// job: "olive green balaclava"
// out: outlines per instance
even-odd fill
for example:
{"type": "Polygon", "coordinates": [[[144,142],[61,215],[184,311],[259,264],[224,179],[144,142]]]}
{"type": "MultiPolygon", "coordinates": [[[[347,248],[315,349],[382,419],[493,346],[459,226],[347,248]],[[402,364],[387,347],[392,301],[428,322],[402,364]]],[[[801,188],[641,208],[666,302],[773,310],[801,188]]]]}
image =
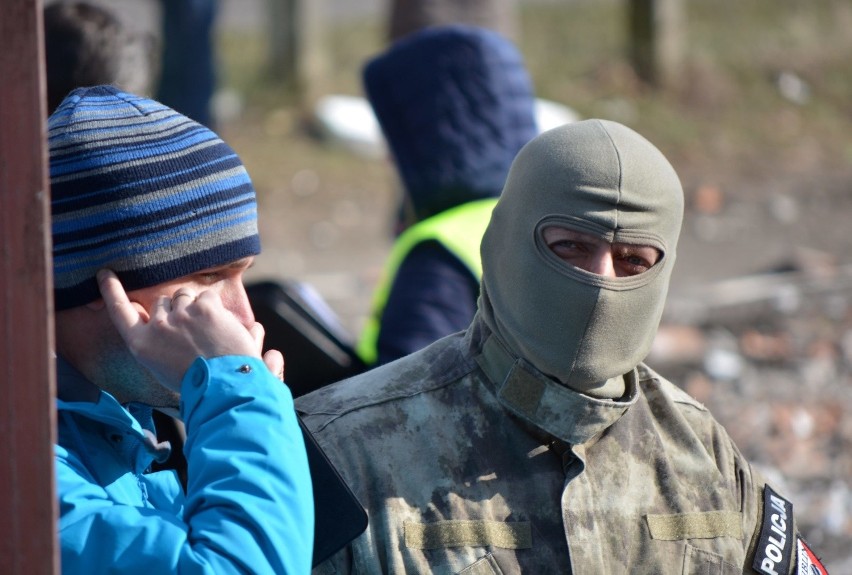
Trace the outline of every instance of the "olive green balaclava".
{"type": "Polygon", "coordinates": [[[575,390],[592,394],[609,380],[627,373],[647,356],[662,315],[683,214],[683,191],[674,169],[657,148],[633,130],[612,121],[586,120],[547,131],[528,143],[517,155],[481,245],[483,274],[480,312],[485,322],[512,355],[526,360],[546,375],[575,390]],[[650,270],[632,277],[606,278],[569,265],[553,254],[542,239],[542,229],[553,224],[595,235],[608,241],[647,245],[658,248],[663,256],[650,270]]]}

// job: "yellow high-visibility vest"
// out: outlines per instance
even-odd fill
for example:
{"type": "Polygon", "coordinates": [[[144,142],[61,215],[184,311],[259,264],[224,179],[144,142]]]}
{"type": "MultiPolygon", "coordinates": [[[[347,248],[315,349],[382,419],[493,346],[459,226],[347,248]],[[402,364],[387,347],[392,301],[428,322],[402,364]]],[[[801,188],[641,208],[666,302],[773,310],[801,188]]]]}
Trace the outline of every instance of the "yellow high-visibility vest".
{"type": "Polygon", "coordinates": [[[437,241],[460,260],[467,267],[477,280],[481,279],[482,267],[480,252],[480,243],[490,220],[491,214],[497,202],[496,197],[470,202],[451,208],[415,224],[403,232],[396,241],[387,260],[382,277],[374,293],[372,311],[361,334],[356,351],[363,361],[368,365],[373,365],[378,357],[377,347],[382,315],[394,281],[400,266],[411,250],[424,241],[437,241]]]}

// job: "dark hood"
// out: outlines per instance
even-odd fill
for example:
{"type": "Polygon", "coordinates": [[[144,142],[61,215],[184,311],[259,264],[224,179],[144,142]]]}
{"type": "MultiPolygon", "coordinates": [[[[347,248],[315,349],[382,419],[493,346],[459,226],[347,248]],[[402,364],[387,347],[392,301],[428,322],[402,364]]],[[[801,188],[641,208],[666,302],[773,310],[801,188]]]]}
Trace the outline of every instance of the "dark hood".
{"type": "Polygon", "coordinates": [[[386,138],[418,220],[468,201],[499,196],[511,163],[520,148],[537,134],[534,109],[535,99],[532,84],[521,55],[512,43],[495,32],[470,26],[454,25],[428,28],[408,36],[392,45],[388,51],[369,61],[364,70],[365,90],[386,138]]]}

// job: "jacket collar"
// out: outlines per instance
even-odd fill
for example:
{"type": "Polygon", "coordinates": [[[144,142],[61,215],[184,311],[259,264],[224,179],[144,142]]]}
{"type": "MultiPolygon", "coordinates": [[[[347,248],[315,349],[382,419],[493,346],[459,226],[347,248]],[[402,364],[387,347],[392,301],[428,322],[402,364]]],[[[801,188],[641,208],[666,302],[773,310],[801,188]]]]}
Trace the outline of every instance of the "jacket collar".
{"type": "Polygon", "coordinates": [[[624,376],[626,389],[626,395],[619,400],[598,399],[577,392],[545,376],[523,358],[514,358],[493,334],[489,333],[482,321],[471,335],[471,343],[475,345],[475,340],[480,339],[481,347],[475,359],[495,387],[497,398],[506,409],[533,426],[568,444],[577,445],[586,443],[610,427],[638,400],[636,369],[624,376]]]}
{"type": "Polygon", "coordinates": [[[56,356],[56,362],[57,384],[57,398],[66,402],[81,402],[98,403],[101,395],[101,390],[94,384],[89,381],[75,368],[66,360],[60,356],[56,356]]]}
{"type": "Polygon", "coordinates": [[[126,430],[138,439],[146,452],[158,462],[166,461],[171,450],[170,442],[158,442],[155,432],[151,407],[138,403],[121,404],[110,394],[104,391],[88,380],[64,358],[56,356],[57,384],[57,406],[59,410],[77,414],[113,428],[126,430]]]}

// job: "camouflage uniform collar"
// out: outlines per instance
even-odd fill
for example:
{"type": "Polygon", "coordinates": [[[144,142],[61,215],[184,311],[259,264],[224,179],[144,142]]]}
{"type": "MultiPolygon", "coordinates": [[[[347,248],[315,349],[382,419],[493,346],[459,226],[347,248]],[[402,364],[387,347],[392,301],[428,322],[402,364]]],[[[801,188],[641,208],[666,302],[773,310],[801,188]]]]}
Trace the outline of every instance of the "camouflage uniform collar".
{"type": "Polygon", "coordinates": [[[615,423],[638,398],[636,369],[625,375],[626,396],[618,401],[599,399],[576,392],[543,375],[523,358],[513,358],[493,334],[485,334],[480,353],[476,357],[477,362],[494,385],[498,400],[508,410],[530,424],[571,445],[584,444],[615,423]]]}

